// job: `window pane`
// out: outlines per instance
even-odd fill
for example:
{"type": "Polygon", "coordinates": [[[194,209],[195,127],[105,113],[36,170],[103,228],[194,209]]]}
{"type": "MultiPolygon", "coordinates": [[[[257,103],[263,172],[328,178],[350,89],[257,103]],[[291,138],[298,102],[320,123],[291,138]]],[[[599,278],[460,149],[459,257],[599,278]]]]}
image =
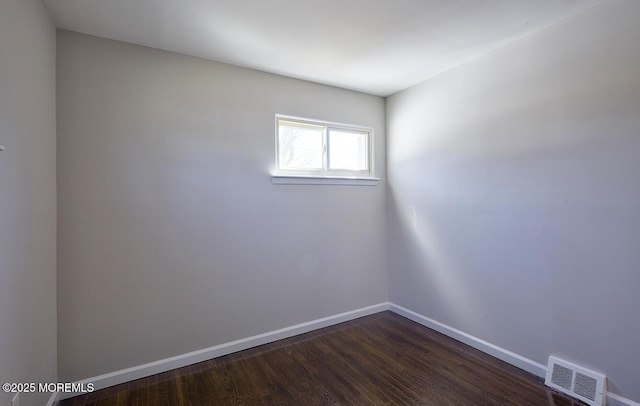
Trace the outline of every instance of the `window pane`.
{"type": "Polygon", "coordinates": [[[279,122],[279,160],[281,169],[323,169],[323,135],[324,127],[315,126],[297,125],[295,123],[283,122],[279,122]]]}
{"type": "Polygon", "coordinates": [[[330,169],[351,170],[360,170],[364,171],[368,170],[368,160],[367,156],[368,144],[368,132],[341,130],[335,130],[331,129],[329,133],[329,163],[330,169]]]}

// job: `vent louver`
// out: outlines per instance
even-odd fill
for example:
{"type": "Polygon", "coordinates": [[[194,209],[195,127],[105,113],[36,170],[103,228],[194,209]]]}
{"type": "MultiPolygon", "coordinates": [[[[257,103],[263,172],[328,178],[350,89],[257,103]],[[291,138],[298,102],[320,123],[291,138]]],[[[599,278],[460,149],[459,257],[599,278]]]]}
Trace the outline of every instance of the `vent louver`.
{"type": "Polygon", "coordinates": [[[591,377],[577,372],[576,375],[574,389],[575,393],[591,400],[595,400],[597,391],[597,379],[591,377]]]}
{"type": "Polygon", "coordinates": [[[546,385],[567,394],[593,406],[601,406],[606,405],[606,376],[571,363],[567,361],[551,356],[549,359],[545,382],[546,385]]]}

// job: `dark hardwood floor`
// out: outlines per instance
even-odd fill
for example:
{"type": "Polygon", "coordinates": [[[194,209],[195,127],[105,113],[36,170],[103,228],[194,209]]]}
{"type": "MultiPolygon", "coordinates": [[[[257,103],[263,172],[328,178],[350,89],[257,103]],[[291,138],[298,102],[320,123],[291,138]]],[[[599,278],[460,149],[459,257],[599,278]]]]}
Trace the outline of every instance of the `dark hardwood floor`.
{"type": "Polygon", "coordinates": [[[584,404],[553,392],[544,386],[540,379],[472,348],[390,312],[384,312],[215,359],[62,401],[60,406],[235,405],[468,405],[578,406],[584,404]]]}

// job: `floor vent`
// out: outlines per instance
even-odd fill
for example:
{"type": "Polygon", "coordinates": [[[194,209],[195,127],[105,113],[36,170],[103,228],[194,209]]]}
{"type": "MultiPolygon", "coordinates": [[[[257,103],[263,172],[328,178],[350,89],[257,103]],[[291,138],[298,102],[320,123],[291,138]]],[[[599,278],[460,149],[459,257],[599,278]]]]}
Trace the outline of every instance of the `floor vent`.
{"type": "Polygon", "coordinates": [[[606,403],[606,376],[571,363],[567,361],[551,356],[549,359],[546,375],[545,384],[550,387],[576,398],[592,406],[604,406],[606,403]]]}

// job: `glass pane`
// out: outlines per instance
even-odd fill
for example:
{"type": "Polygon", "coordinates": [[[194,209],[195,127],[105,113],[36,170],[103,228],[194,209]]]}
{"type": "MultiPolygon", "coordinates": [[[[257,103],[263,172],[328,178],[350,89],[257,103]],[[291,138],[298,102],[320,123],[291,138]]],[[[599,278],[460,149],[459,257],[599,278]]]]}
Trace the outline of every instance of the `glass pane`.
{"type": "Polygon", "coordinates": [[[330,169],[337,170],[360,170],[364,171],[368,170],[368,132],[341,130],[331,130],[329,133],[329,163],[330,169]]]}
{"type": "Polygon", "coordinates": [[[323,169],[323,135],[324,127],[315,126],[297,125],[295,123],[283,122],[279,122],[279,160],[281,169],[323,169]]]}

